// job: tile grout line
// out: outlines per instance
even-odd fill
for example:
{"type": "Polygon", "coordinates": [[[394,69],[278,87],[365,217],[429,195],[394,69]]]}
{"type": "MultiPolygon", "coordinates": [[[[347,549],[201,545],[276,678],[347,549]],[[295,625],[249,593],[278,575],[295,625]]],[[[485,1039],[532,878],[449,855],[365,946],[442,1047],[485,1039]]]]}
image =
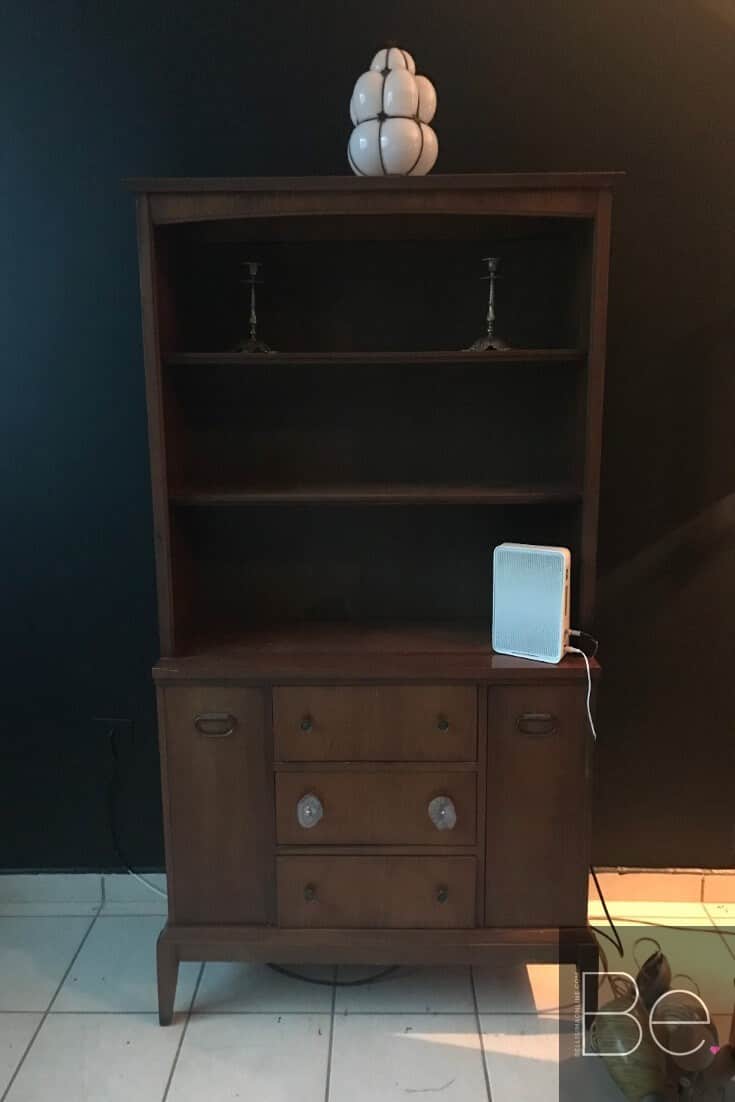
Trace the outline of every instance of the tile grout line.
{"type": "Polygon", "coordinates": [[[329,1102],[330,1091],[331,1087],[331,1070],[333,1054],[334,1033],[335,1025],[335,1012],[337,992],[337,987],[336,983],[339,969],[337,965],[333,965],[333,983],[330,1022],[330,1028],[328,1046],[324,1102],[329,1102]]]}
{"type": "Polygon", "coordinates": [[[53,1012],[53,1006],[59,995],[62,988],[74,965],[88,937],[100,914],[101,908],[101,903],[99,908],[92,920],[84,936],[67,969],[61,982],[58,986],[45,1012],[44,1018],[53,1012]]]}
{"type": "Polygon", "coordinates": [[[487,1095],[487,1102],[493,1102],[490,1081],[489,1072],[486,1055],[483,1034],[481,1025],[473,967],[470,964],[469,968],[474,1007],[474,1011],[477,1031],[480,1044],[480,1051],[483,1067],[484,1077],[487,1095]]]}
{"type": "MultiPolygon", "coordinates": [[[[98,916],[103,920],[109,918],[165,918],[168,913],[164,910],[160,911],[138,912],[127,912],[107,911],[98,916]]],[[[117,904],[110,904],[114,906],[117,904]]]]}
{"type": "Polygon", "coordinates": [[[102,905],[100,901],[97,911],[90,922],[59,983],[48,1005],[42,1014],[41,1019],[22,1055],[5,1089],[0,1097],[0,1102],[5,1102],[40,1032],[48,1017],[52,1007],[84,946],[99,915],[102,905]]]}
{"type": "MultiPolygon", "coordinates": [[[[205,964],[201,963],[199,972],[192,996],[190,1001],[181,1033],[173,1059],[162,1097],[162,1102],[166,1102],[168,1096],[180,1055],[184,1040],[192,1015],[192,1011],[204,972],[205,964]]],[[[169,1028],[163,1026],[158,1028],[169,1028]]]]}

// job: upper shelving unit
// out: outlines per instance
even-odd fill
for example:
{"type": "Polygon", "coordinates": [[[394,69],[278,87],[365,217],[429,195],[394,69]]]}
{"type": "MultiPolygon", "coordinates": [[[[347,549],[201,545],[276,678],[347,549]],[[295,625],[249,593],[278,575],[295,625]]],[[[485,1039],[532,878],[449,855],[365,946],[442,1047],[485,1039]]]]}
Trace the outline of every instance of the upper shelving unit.
{"type": "Polygon", "coordinates": [[[590,625],[593,606],[612,173],[364,179],[352,177],[130,181],[138,196],[141,276],[163,653],[215,652],[233,637],[233,664],[250,664],[269,643],[269,625],[280,624],[275,646],[292,648],[304,623],[309,646],[332,653],[354,646],[356,664],[367,651],[424,653],[427,672],[434,656],[454,647],[457,674],[464,677],[467,652],[475,648],[479,672],[487,658],[492,548],[502,541],[569,546],[573,554],[572,616],[583,627],[590,625]],[[486,333],[488,256],[499,257],[495,335],[510,346],[504,351],[468,351],[486,333]],[[479,617],[484,624],[476,633],[425,629],[426,623],[467,623],[479,617]],[[252,332],[249,280],[252,262],[258,263],[256,334],[252,332]],[[260,354],[235,351],[253,336],[277,351],[260,354]],[[384,632],[362,631],[374,619],[398,624],[384,632]],[[321,623],[345,625],[321,634],[321,623]]]}

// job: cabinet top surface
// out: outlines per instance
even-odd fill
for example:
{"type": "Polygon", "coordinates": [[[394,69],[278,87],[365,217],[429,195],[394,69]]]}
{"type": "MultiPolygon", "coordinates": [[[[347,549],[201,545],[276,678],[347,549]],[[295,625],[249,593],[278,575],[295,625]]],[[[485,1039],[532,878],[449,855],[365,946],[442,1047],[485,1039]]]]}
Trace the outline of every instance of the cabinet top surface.
{"type": "Polygon", "coordinates": [[[526,189],[563,190],[576,189],[597,190],[610,187],[625,175],[621,172],[605,171],[601,172],[557,172],[431,175],[420,177],[359,177],[351,175],[277,177],[132,177],[124,181],[126,187],[135,192],[144,193],[156,192],[177,193],[208,192],[305,191],[415,191],[526,189]]]}
{"type": "MultiPolygon", "coordinates": [[[[153,675],[159,681],[230,678],[258,681],[339,682],[382,681],[427,681],[435,683],[458,681],[521,682],[584,680],[587,674],[582,658],[568,654],[558,666],[494,653],[490,647],[488,623],[466,624],[429,623],[371,625],[321,624],[253,629],[215,643],[211,639],[199,646],[193,644],[187,655],[160,658],[153,675]]],[[[599,664],[593,658],[591,667],[594,678],[599,675],[599,664]]]]}

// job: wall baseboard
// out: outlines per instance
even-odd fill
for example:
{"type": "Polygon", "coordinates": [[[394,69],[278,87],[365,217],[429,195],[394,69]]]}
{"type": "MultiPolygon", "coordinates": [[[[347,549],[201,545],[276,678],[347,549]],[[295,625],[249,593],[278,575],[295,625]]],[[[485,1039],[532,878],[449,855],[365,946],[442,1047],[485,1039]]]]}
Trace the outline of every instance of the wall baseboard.
{"type": "MultiPolygon", "coordinates": [[[[650,869],[617,867],[613,868],[597,868],[596,872],[606,901],[649,901],[701,903],[735,903],[735,869],[696,869],[682,868],[650,869]]],[[[597,902],[597,893],[591,876],[589,882],[589,899],[597,902]]]]}
{"type": "MultiPolygon", "coordinates": [[[[127,873],[0,872],[0,904],[24,905],[37,903],[82,904],[93,909],[104,904],[123,905],[153,902],[149,890],[127,873]]],[[[602,867],[596,870],[606,902],[639,901],[702,903],[735,903],[735,869],[644,868],[602,867]]],[[[165,872],[145,873],[145,878],[162,890],[166,889],[165,872]]],[[[594,881],[589,877],[589,900],[598,903],[594,881]]]]}
{"type": "MultiPolygon", "coordinates": [[[[119,905],[134,907],[138,905],[149,904],[158,897],[128,873],[116,873],[22,872],[6,871],[0,873],[0,905],[21,906],[36,904],[62,906],[64,910],[73,905],[81,905],[84,911],[119,905]]],[[[163,872],[145,873],[145,879],[161,890],[166,891],[166,876],[163,872]]],[[[158,910],[162,904],[165,912],[166,901],[159,897],[158,910]]]]}

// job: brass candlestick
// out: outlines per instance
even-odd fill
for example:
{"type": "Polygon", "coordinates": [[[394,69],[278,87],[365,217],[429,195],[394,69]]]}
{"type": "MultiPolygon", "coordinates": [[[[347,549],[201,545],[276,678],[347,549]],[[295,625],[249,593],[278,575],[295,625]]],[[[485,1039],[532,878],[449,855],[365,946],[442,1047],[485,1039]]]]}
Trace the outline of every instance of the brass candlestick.
{"type": "Polygon", "coordinates": [[[267,354],[275,351],[257,337],[256,284],[263,281],[258,279],[258,272],[261,267],[260,261],[244,261],[248,269],[248,275],[244,281],[249,287],[249,333],[248,338],[242,341],[237,347],[237,351],[258,354],[267,354]]]}
{"type": "Polygon", "coordinates": [[[499,257],[487,257],[482,259],[488,264],[488,275],[481,278],[488,280],[489,285],[488,292],[488,305],[486,319],[486,333],[475,341],[470,347],[470,351],[507,350],[510,346],[495,334],[495,284],[499,262],[499,257]]]}

